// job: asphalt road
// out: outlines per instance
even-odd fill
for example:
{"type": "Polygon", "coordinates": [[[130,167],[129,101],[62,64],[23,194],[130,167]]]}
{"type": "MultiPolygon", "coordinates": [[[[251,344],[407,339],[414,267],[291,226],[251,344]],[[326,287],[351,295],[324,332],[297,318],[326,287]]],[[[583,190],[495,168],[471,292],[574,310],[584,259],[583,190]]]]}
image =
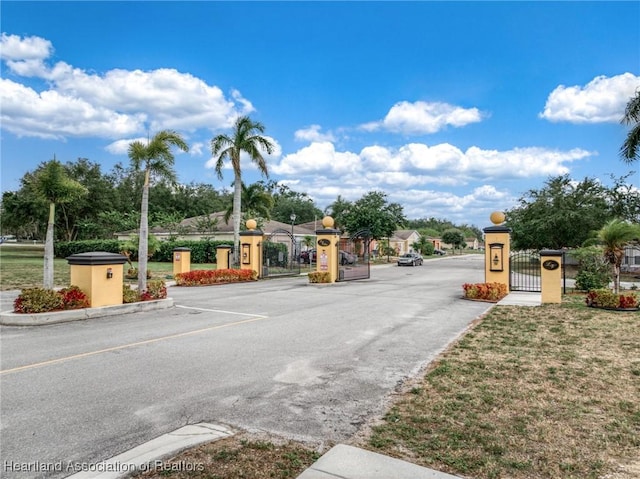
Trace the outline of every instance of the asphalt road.
{"type": "MultiPolygon", "coordinates": [[[[488,308],[487,304],[460,300],[463,282],[483,282],[482,255],[436,259],[417,267],[373,266],[371,279],[325,286],[308,286],[306,277],[267,280],[254,283],[195,288],[169,288],[169,294],[176,302],[174,309],[37,327],[1,327],[0,348],[0,475],[6,478],[65,477],[72,472],[66,465],[88,465],[113,456],[186,424],[207,421],[244,429],[264,431],[316,443],[346,441],[367,419],[383,413],[389,393],[433,359],[475,319],[488,308]],[[45,471],[52,465],[63,471],[45,471]],[[17,472],[24,465],[32,470],[17,472]]],[[[2,308],[6,310],[12,295],[3,294],[2,308]]]]}

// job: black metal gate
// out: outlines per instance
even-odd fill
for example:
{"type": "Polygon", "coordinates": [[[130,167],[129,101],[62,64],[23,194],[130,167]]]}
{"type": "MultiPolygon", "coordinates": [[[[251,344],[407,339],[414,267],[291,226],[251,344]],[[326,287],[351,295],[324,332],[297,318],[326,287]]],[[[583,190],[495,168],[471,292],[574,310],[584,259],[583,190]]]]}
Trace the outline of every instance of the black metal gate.
{"type": "Polygon", "coordinates": [[[526,251],[517,251],[510,254],[509,262],[510,280],[510,291],[518,291],[541,292],[540,267],[540,256],[538,252],[526,251]]]}
{"type": "Polygon", "coordinates": [[[264,238],[261,244],[262,268],[262,272],[261,277],[264,278],[277,276],[300,275],[299,250],[299,246],[296,242],[294,236],[289,232],[280,228],[264,238]]]}
{"type": "Polygon", "coordinates": [[[346,281],[364,279],[370,278],[370,249],[371,235],[369,229],[364,229],[351,236],[348,240],[340,242],[338,253],[338,281],[346,281]]]}

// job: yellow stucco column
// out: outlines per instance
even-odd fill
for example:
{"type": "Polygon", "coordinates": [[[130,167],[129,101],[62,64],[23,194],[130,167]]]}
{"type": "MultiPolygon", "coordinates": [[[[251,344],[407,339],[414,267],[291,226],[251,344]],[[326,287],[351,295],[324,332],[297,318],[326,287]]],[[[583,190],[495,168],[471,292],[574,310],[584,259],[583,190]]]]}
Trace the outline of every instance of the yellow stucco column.
{"type": "Polygon", "coordinates": [[[230,255],[232,247],[229,245],[219,245],[216,249],[216,269],[228,269],[230,264],[230,255]]]}
{"type": "Polygon", "coordinates": [[[540,252],[541,276],[541,301],[543,304],[548,303],[561,303],[562,299],[562,261],[563,255],[562,251],[552,250],[544,250],[540,252]]]}
{"type": "Polygon", "coordinates": [[[66,258],[70,267],[70,284],[77,286],[87,295],[91,307],[118,305],[123,304],[123,266],[127,259],[124,255],[106,252],[89,252],[72,255],[66,258]]]}
{"type": "Polygon", "coordinates": [[[316,231],[317,238],[316,251],[316,270],[319,272],[330,272],[330,282],[332,283],[336,281],[338,277],[338,264],[339,256],[338,247],[340,236],[340,230],[333,229],[334,221],[332,217],[326,215],[321,222],[324,228],[316,231]]]}
{"type": "Polygon", "coordinates": [[[262,260],[260,252],[260,246],[263,239],[263,232],[260,230],[256,230],[257,224],[255,220],[251,219],[246,222],[247,230],[240,232],[240,250],[239,254],[240,266],[241,270],[249,269],[257,272],[258,277],[262,277],[262,260]]]}
{"type": "Polygon", "coordinates": [[[490,283],[495,282],[505,284],[509,290],[509,267],[510,245],[510,235],[511,229],[501,225],[505,219],[505,215],[500,212],[495,212],[491,214],[490,218],[494,225],[483,229],[485,245],[485,282],[490,283]]]}
{"type": "Polygon", "coordinates": [[[183,247],[179,247],[173,249],[173,274],[174,276],[180,273],[185,273],[190,271],[190,248],[183,247]]]}

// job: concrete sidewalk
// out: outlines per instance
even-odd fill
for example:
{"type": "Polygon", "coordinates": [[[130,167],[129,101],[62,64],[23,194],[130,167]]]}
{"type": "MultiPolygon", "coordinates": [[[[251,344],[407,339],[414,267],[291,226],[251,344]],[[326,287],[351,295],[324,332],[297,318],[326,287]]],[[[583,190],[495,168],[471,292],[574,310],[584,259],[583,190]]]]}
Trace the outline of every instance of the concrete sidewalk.
{"type": "Polygon", "coordinates": [[[459,479],[458,477],[423,467],[404,461],[347,445],[339,444],[331,449],[310,467],[301,474],[297,479],[438,479],[459,479]]]}
{"type": "Polygon", "coordinates": [[[512,291],[505,297],[497,303],[497,305],[518,306],[526,306],[533,307],[541,305],[541,292],[532,292],[512,291]]]}

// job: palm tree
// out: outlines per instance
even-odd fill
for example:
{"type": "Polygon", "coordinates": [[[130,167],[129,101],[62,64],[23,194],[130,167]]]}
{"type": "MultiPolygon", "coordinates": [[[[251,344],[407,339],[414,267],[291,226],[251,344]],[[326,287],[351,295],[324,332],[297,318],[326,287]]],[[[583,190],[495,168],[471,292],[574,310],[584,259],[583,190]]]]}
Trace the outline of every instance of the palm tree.
{"type": "Polygon", "coordinates": [[[604,247],[604,254],[606,259],[613,266],[614,290],[615,294],[619,292],[620,274],[620,269],[624,255],[624,246],[635,239],[640,238],[640,225],[634,224],[618,219],[613,219],[604,225],[598,232],[598,237],[604,247]]]}
{"type": "Polygon", "coordinates": [[[623,160],[627,163],[631,163],[638,160],[640,157],[640,88],[636,92],[635,96],[630,99],[626,107],[624,116],[622,120],[623,124],[631,125],[631,128],[624,143],[620,151],[623,160]]]}
{"type": "Polygon", "coordinates": [[[44,257],[43,288],[52,289],[54,285],[54,238],[55,208],[56,204],[61,204],[68,203],[88,193],[87,190],[83,185],[69,177],[65,171],[63,166],[55,158],[51,161],[44,163],[34,177],[34,188],[36,192],[41,198],[49,203],[49,214],[46,235],[44,257]]]}
{"type": "MultiPolygon", "coordinates": [[[[259,183],[254,183],[248,186],[248,188],[243,182],[242,186],[241,205],[241,211],[250,219],[256,219],[261,218],[267,221],[271,219],[271,210],[274,205],[274,200],[270,193],[259,183]]],[[[227,224],[233,213],[233,203],[232,201],[225,213],[224,220],[227,224]]]]}
{"type": "Polygon", "coordinates": [[[216,160],[215,170],[219,179],[223,178],[222,171],[225,160],[230,160],[234,173],[233,219],[234,239],[233,259],[234,264],[238,264],[239,238],[240,229],[242,185],[241,152],[247,153],[263,175],[268,178],[267,166],[261,151],[271,154],[274,149],[273,143],[261,135],[264,131],[264,126],[259,122],[253,122],[248,116],[238,117],[235,123],[232,136],[224,134],[218,135],[211,140],[211,151],[216,160]]]}
{"type": "Polygon", "coordinates": [[[148,251],[148,210],[149,188],[151,175],[163,177],[172,182],[176,182],[176,175],[173,167],[175,159],[170,147],[174,146],[185,152],[190,149],[180,134],[170,130],[164,130],[159,132],[145,144],[140,141],[134,141],[129,144],[128,155],[131,160],[133,168],[137,171],[142,167],[144,171],[144,180],[142,194],[138,254],[138,292],[146,291],[148,251]]]}

